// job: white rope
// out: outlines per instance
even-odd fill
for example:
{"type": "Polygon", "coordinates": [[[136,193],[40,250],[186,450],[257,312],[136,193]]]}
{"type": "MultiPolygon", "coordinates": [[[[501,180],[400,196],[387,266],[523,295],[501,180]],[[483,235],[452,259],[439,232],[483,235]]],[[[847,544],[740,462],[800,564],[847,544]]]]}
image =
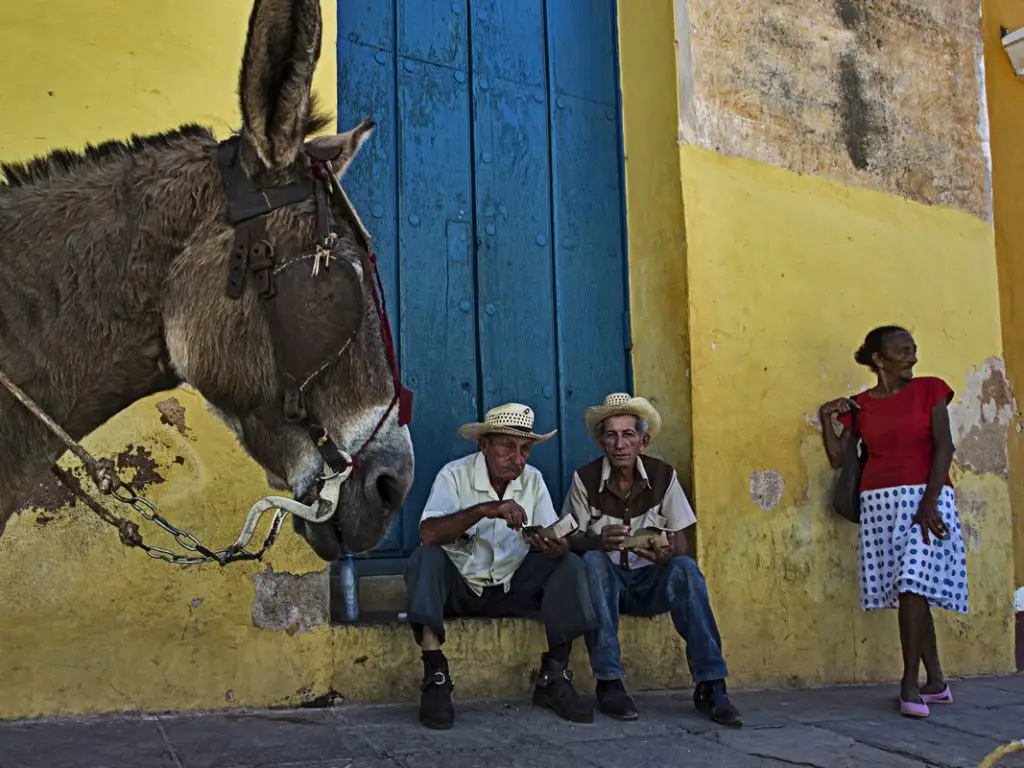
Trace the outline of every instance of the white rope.
{"type": "Polygon", "coordinates": [[[337,508],[342,485],[351,473],[352,469],[351,465],[344,471],[332,476],[325,481],[316,506],[306,505],[294,499],[277,496],[268,496],[260,499],[251,508],[245,520],[240,536],[233,546],[237,550],[244,549],[252,538],[263,514],[272,509],[277,510],[274,522],[288,513],[313,524],[325,523],[332,518],[337,508]]]}

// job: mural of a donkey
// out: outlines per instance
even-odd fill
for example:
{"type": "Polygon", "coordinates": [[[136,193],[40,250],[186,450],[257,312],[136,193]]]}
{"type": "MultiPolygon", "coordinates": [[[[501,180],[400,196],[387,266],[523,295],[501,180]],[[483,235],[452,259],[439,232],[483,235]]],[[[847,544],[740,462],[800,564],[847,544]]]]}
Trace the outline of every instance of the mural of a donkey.
{"type": "MultiPolygon", "coordinates": [[[[107,142],[80,153],[59,150],[26,163],[4,165],[0,194],[0,370],[76,441],[140,398],[185,382],[199,390],[277,487],[290,490],[295,498],[314,505],[331,474],[347,476],[324,523],[294,519],[294,526],[322,559],[334,559],[345,547],[359,552],[377,545],[412,484],[414,464],[404,399],[377,294],[369,242],[337,181],[374,128],[369,120],[346,133],[306,140],[330,123],[314,106],[311,83],[321,46],[320,0],[254,0],[239,81],[242,129],[222,144],[205,128],[190,124],[164,134],[107,142]]],[[[5,389],[0,386],[0,530],[59,459],[65,445],[5,389]]]]}

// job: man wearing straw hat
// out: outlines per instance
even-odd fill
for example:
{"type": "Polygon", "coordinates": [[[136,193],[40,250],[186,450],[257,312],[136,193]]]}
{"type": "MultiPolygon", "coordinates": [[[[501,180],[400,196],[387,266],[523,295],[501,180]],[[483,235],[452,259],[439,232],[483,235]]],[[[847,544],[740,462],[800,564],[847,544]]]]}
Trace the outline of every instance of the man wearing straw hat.
{"type": "Polygon", "coordinates": [[[527,463],[532,446],[555,435],[534,433],[534,412],[527,406],[511,402],[488,411],[483,422],[462,425],[457,434],[478,445],[479,451],[446,464],[436,477],[420,521],[421,546],[411,556],[406,573],[407,614],[417,643],[422,647],[424,670],[419,716],[421,724],[436,729],[450,728],[454,719],[448,663],[441,649],[445,639],[444,617],[541,616],[550,647],[543,657],[533,697],[534,704],[551,709],[565,719],[578,722],[593,722],[593,709],[573,690],[568,664],[572,641],[596,625],[584,564],[578,556],[569,552],[567,540],[554,540],[522,531],[527,526],[548,526],[559,520],[541,473],[527,463]]]}
{"type": "Polygon", "coordinates": [[[585,410],[585,425],[605,455],[575,471],[563,512],[574,514],[581,530],[570,539],[573,550],[583,552],[598,628],[586,634],[599,708],[610,717],[632,721],[639,713],[624,687],[618,635],[619,613],[647,616],[669,613],[676,629],[685,641],[688,665],[696,684],[693,700],[698,710],[724,725],[741,726],[741,715],[728,699],[725,681],[728,673],[703,574],[688,553],[685,530],[697,521],[673,467],[654,458],[640,455],[661,429],[661,416],[646,399],[618,393],[608,395],[603,404],[585,410]],[[643,528],[665,532],[663,542],[653,536],[627,550],[621,544],[643,528]]]}

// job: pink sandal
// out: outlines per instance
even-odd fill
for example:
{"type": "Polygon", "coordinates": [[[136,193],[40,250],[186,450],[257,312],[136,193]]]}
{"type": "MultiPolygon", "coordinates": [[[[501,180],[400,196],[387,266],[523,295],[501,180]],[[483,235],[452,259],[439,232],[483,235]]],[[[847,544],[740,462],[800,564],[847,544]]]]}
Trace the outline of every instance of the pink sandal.
{"type": "Polygon", "coordinates": [[[900,713],[905,716],[916,718],[924,718],[930,716],[930,711],[926,703],[922,703],[906,702],[901,699],[899,701],[900,713]]]}
{"type": "Polygon", "coordinates": [[[926,704],[951,704],[954,700],[951,691],[947,685],[943,691],[937,694],[931,694],[921,693],[921,699],[926,704]]]}

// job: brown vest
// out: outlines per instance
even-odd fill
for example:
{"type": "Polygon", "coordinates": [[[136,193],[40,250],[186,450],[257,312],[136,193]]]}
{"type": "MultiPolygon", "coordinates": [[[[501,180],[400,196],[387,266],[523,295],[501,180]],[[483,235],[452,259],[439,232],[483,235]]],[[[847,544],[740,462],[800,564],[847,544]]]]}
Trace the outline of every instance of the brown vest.
{"type": "MultiPolygon", "coordinates": [[[[673,467],[655,458],[645,455],[641,457],[647,477],[646,483],[636,472],[633,486],[625,499],[610,481],[601,491],[601,477],[604,458],[600,458],[580,468],[577,472],[586,492],[591,518],[594,522],[604,516],[620,519],[627,527],[633,519],[644,516],[648,510],[661,504],[665,496],[674,473],[673,467]]],[[[619,561],[623,567],[627,567],[628,553],[624,551],[619,561]]]]}

